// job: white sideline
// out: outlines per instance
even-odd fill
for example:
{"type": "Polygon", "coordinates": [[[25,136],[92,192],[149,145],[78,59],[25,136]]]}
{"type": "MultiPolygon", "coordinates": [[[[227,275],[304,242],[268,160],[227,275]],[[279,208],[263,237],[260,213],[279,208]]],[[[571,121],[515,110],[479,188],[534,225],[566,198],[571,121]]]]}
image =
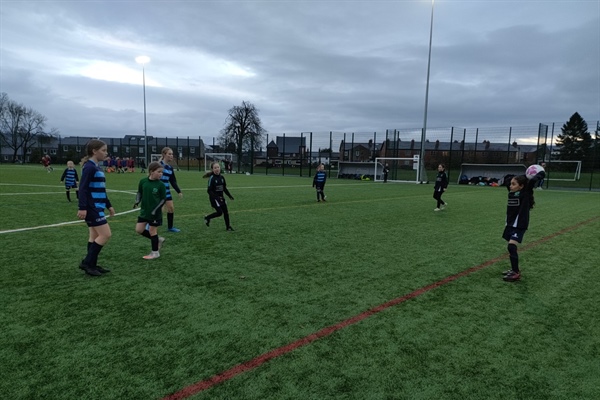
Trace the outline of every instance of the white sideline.
{"type": "MultiPolygon", "coordinates": [[[[55,227],[73,224],[81,223],[85,222],[82,220],[78,220],[74,221],[71,221],[47,225],[23,228],[8,230],[0,231],[0,234],[13,233],[34,230],[55,227]]],[[[21,184],[14,184],[0,183],[0,185],[5,186],[15,186],[38,187],[58,187],[55,185],[43,185],[21,184]]],[[[137,193],[129,191],[115,190],[107,189],[107,192],[125,193],[134,195],[137,193]]],[[[127,214],[138,210],[133,209],[119,213],[116,213],[115,216],[127,214]]],[[[18,195],[19,193],[4,193],[0,193],[0,195],[18,195]]],[[[64,192],[47,192],[46,194],[64,194],[64,192]]],[[[43,194],[41,193],[20,193],[21,195],[43,194]]],[[[58,186],[62,188],[62,185],[58,186]]]]}
{"type": "MultiPolygon", "coordinates": [[[[80,223],[86,222],[83,220],[78,220],[74,221],[71,221],[53,224],[31,227],[0,231],[0,234],[13,233],[41,229],[55,227],[80,223]]],[[[139,211],[138,209],[133,209],[119,213],[116,213],[115,216],[127,214],[132,212],[139,211]]],[[[111,218],[108,215],[107,218],[111,218]]]]}

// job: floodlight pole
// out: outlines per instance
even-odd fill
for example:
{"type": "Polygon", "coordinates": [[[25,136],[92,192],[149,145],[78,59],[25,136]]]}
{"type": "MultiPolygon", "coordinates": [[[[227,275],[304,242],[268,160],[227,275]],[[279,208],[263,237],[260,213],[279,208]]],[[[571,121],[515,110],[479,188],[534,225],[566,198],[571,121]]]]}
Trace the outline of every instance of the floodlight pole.
{"type": "Polygon", "coordinates": [[[424,169],[425,165],[425,146],[427,123],[428,99],[429,86],[430,74],[431,56],[432,42],[433,22],[434,10],[434,0],[432,0],[430,31],[429,49],[428,62],[427,72],[426,87],[425,104],[424,111],[424,119],[422,132],[421,139],[421,146],[419,159],[419,163],[417,175],[417,180],[419,183],[423,183],[423,178],[422,173],[424,169]]]}
{"type": "Polygon", "coordinates": [[[146,105],[145,84],[145,70],[144,65],[142,65],[143,73],[143,93],[144,115],[144,129],[145,147],[144,151],[146,168],[148,168],[148,148],[147,131],[146,110],[146,105]]]}
{"type": "Polygon", "coordinates": [[[142,65],[143,79],[143,94],[144,116],[144,157],[146,169],[149,166],[148,161],[148,143],[147,134],[146,111],[146,106],[145,83],[145,64],[150,61],[150,58],[146,56],[136,56],[136,62],[142,65]]]}

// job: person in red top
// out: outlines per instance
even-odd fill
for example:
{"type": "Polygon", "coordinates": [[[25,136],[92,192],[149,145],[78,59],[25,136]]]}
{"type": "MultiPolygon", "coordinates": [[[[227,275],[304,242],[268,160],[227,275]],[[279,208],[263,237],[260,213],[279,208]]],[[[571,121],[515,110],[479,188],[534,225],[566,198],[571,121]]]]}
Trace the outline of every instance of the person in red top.
{"type": "Polygon", "coordinates": [[[127,161],[128,172],[134,172],[135,167],[135,163],[133,158],[129,158],[127,161]]]}
{"type": "Polygon", "coordinates": [[[46,154],[46,155],[43,156],[40,162],[44,165],[43,166],[47,171],[49,173],[53,171],[53,167],[51,165],[51,160],[50,156],[46,154]]]}

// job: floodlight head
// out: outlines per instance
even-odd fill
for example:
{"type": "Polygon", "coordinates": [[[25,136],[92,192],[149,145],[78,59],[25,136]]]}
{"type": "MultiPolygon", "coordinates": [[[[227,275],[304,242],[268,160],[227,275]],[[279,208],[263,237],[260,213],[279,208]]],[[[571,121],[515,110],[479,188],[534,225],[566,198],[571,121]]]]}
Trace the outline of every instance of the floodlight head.
{"type": "Polygon", "coordinates": [[[149,62],[150,62],[150,57],[146,56],[139,56],[135,58],[135,60],[136,62],[143,65],[149,62]]]}

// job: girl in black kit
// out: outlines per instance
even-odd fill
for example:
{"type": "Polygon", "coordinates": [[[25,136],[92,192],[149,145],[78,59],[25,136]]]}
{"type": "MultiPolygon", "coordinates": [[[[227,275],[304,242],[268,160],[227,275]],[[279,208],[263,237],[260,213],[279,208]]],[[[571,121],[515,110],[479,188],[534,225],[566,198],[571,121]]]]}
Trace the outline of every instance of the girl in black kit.
{"type": "Polygon", "coordinates": [[[528,230],[530,209],[535,205],[533,190],[536,186],[539,180],[545,178],[545,172],[541,171],[530,180],[524,175],[515,176],[510,180],[508,197],[506,224],[503,234],[503,238],[508,242],[508,249],[511,265],[511,269],[503,272],[504,280],[512,282],[519,280],[521,276],[519,266],[519,261],[517,248],[517,244],[521,243],[526,230],[528,230]]]}
{"type": "Polygon", "coordinates": [[[207,191],[209,195],[211,206],[215,209],[215,213],[204,216],[204,222],[209,227],[211,219],[219,217],[223,214],[227,231],[233,231],[230,222],[227,205],[224,196],[225,193],[231,200],[234,200],[233,196],[231,195],[226,186],[225,178],[220,174],[221,170],[219,162],[213,162],[211,165],[211,171],[203,176],[209,178],[208,187],[207,191]]]}
{"type": "Polygon", "coordinates": [[[448,185],[448,179],[445,170],[445,166],[442,164],[438,164],[438,173],[435,184],[433,198],[437,200],[437,205],[434,211],[439,211],[444,209],[448,204],[441,199],[443,193],[445,192],[448,185]]]}

